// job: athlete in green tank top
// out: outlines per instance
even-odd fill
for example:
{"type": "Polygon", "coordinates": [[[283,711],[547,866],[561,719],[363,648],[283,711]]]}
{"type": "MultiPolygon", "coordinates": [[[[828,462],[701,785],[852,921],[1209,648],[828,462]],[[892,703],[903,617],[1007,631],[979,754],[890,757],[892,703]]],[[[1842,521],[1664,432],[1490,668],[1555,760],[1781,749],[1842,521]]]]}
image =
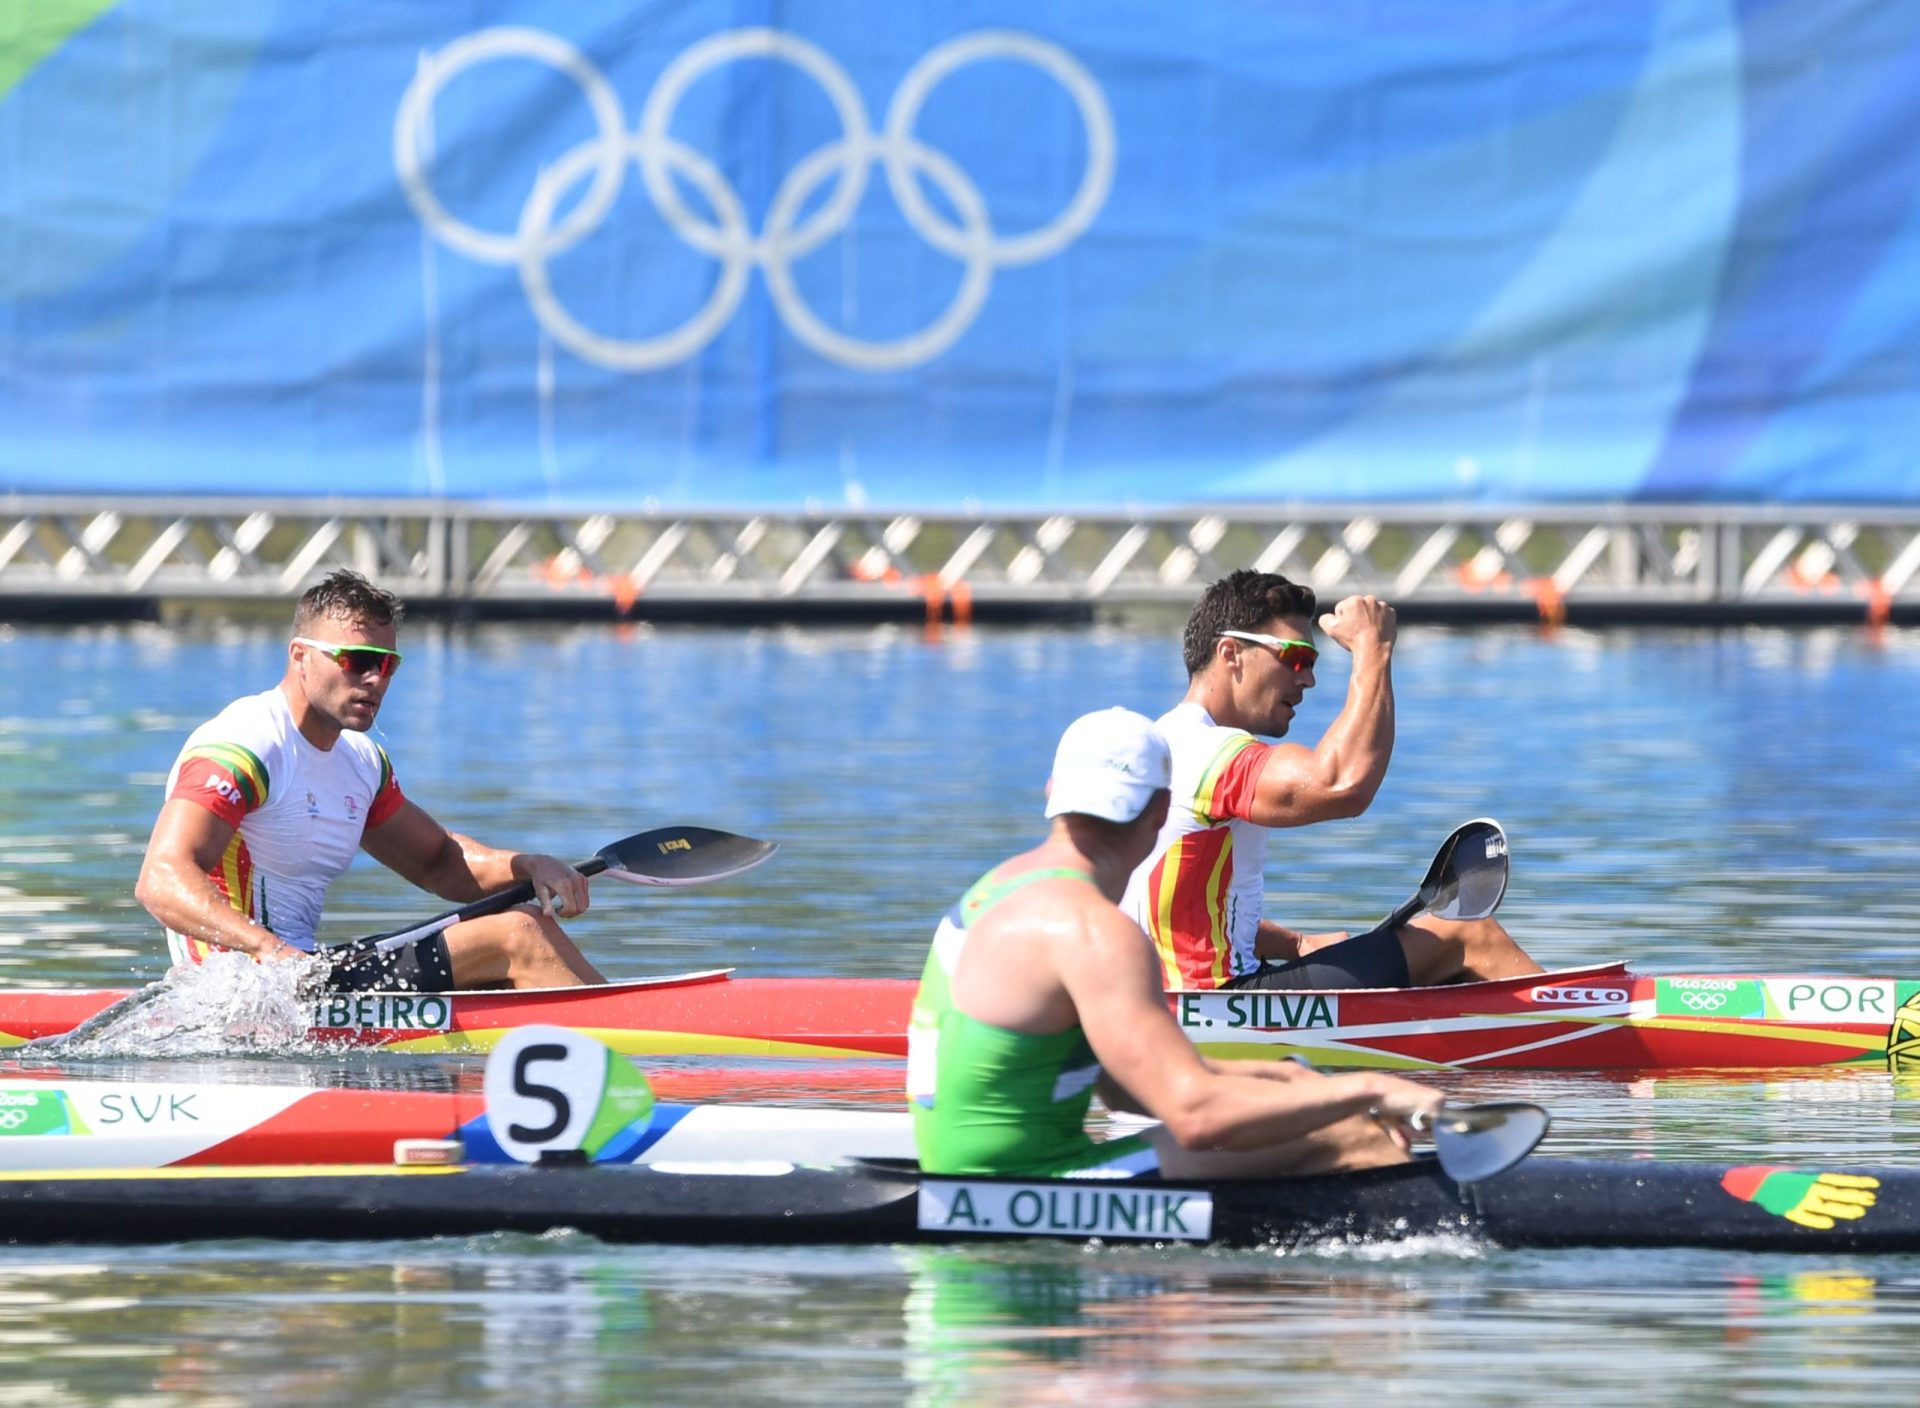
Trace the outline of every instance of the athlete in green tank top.
{"type": "Polygon", "coordinates": [[[959,1175],[1058,1176],[1067,1175],[1123,1177],[1157,1168],[1151,1142],[1140,1136],[1104,1142],[1089,1138],[1084,1126],[1101,1069],[1080,1025],[1046,1034],[1022,1033],[980,1022],[958,1009],[951,996],[951,980],[970,929],[994,906],[1034,882],[1063,879],[1094,883],[1086,871],[1071,867],[1044,867],[1003,878],[998,867],[976,882],[941,922],[921,978],[910,1019],[908,1087],[921,1165],[929,1172],[959,1175]]]}
{"type": "Polygon", "coordinates": [[[1263,1178],[1402,1163],[1412,1121],[1439,1111],[1443,1095],[1377,1071],[1326,1076],[1285,1061],[1206,1061],[1174,1020],[1148,936],[1119,906],[1131,876],[1152,852],[1170,811],[1172,766],[1168,746],[1150,720],[1127,709],[1082,714],[1062,733],[1046,791],[1047,838],[981,879],[940,923],[914,1005],[909,1032],[907,1081],[921,1166],[946,1177],[1113,1178],[1153,1173],[1172,1178],[1263,1178]],[[1134,1137],[1101,1142],[1087,1136],[1083,1123],[1096,1092],[1112,1108],[1160,1121],[1134,1137]]]}

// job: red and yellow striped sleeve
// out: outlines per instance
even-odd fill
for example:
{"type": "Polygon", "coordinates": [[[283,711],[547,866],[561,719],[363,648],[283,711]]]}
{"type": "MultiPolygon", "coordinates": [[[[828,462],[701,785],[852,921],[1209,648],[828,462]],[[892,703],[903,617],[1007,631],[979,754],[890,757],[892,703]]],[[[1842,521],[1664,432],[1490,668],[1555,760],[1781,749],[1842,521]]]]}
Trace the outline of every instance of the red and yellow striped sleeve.
{"type": "Polygon", "coordinates": [[[366,824],[369,829],[379,825],[393,816],[406,800],[402,792],[389,757],[382,746],[376,745],[380,767],[380,774],[369,810],[366,824]]]}
{"type": "Polygon", "coordinates": [[[1261,744],[1250,735],[1239,734],[1223,742],[1203,773],[1196,791],[1193,806],[1196,817],[1210,826],[1231,819],[1251,820],[1258,779],[1273,749],[1273,745],[1261,744]]]}
{"type": "Polygon", "coordinates": [[[194,802],[235,827],[246,815],[264,805],[269,797],[268,773],[258,756],[238,744],[208,743],[189,747],[182,759],[168,800],[178,798],[194,802]]]}

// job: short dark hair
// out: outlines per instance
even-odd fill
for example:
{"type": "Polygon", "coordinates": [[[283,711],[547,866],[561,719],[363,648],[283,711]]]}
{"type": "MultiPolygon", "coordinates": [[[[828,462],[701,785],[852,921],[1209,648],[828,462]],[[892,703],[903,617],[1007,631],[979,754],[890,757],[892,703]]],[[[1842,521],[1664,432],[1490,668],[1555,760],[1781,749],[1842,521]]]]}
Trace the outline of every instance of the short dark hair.
{"type": "Polygon", "coordinates": [[[1240,569],[1209,585],[1188,619],[1183,636],[1183,654],[1190,678],[1203,672],[1213,657],[1214,645],[1222,633],[1229,630],[1257,630],[1277,617],[1303,618],[1311,625],[1317,610],[1315,594],[1311,588],[1293,583],[1282,575],[1240,569]]]}
{"type": "Polygon", "coordinates": [[[397,624],[404,614],[404,605],[396,595],[376,586],[359,574],[349,569],[337,569],[307,590],[300,598],[294,618],[294,633],[303,634],[318,620],[332,618],[368,626],[397,624]]]}

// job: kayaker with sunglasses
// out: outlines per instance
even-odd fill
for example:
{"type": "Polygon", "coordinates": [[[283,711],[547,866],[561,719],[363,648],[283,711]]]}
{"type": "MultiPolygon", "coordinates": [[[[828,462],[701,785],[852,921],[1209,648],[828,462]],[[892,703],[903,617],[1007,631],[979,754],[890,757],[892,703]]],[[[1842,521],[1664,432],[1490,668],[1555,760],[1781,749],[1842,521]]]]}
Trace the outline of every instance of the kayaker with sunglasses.
{"type": "Polygon", "coordinates": [[[1424,916],[1396,930],[1306,935],[1264,918],[1266,832],[1363,814],[1387,773],[1395,738],[1391,661],[1396,632],[1395,610],[1371,595],[1349,596],[1317,619],[1326,636],[1352,654],[1347,700],[1315,747],[1258,741],[1285,736],[1316,676],[1315,593],[1276,574],[1241,569],[1208,586],[1186,624],[1182,647],[1191,685],[1184,699],[1156,722],[1171,749],[1173,804],[1151,856],[1132,876],[1123,905],[1154,941],[1169,989],[1394,987],[1524,975],[1542,971],[1496,920],[1453,921],[1424,916]]]}
{"type": "Polygon", "coordinates": [[[361,848],[411,882],[460,904],[526,880],[534,885],[539,904],[458,923],[436,935],[387,951],[363,942],[319,950],[325,969],[316,975],[327,989],[438,992],[478,986],[553,987],[605,982],[552,917],[586,911],[588,880],[557,857],[497,849],[447,830],[403,794],[385,750],[368,736],[400,662],[396,626],[404,610],[397,597],[342,569],[308,590],[297,604],[285,675],[275,688],[236,701],[191,734],[174,766],[135,890],[139,902],[165,926],[176,962],[197,962],[217,948],[269,959],[299,958],[315,952],[315,934],[328,888],[361,848]]]}

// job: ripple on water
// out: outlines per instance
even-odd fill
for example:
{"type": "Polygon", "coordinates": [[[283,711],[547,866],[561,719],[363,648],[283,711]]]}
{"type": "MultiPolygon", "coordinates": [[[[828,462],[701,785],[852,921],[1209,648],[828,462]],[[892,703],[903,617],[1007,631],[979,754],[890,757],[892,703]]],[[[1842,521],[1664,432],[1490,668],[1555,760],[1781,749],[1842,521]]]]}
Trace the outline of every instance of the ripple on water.
{"type": "MultiPolygon", "coordinates": [[[[1,1249],[0,1345],[0,1402],[459,1402],[466,1408],[521,1408],[530,1388],[551,1403],[1137,1403],[1495,1404],[1886,1403],[1908,1387],[1920,1318],[1920,1260],[1629,1252],[1519,1253],[1445,1243],[1216,1254],[1120,1248],[622,1248],[559,1234],[385,1244],[126,1248],[98,1258],[1,1249]]],[[[914,976],[936,917],[984,868],[1038,835],[1041,786],[1057,731],[1077,711],[1117,703],[1158,713],[1182,686],[1171,631],[1004,630],[928,642],[919,632],[448,628],[409,624],[408,659],[379,727],[409,795],[460,831],[570,856],[668,819],[704,822],[780,840],[777,861],[727,886],[676,894],[602,890],[575,935],[608,971],[640,975],[739,964],[751,971],[914,976]]],[[[1408,630],[1396,653],[1399,740],[1389,782],[1365,817],[1276,837],[1266,879],[1275,916],[1306,927],[1347,928],[1409,894],[1440,835],[1465,816],[1498,815],[1513,841],[1514,881],[1502,916],[1550,967],[1624,956],[1653,968],[1907,975],[1920,925],[1911,784],[1920,736],[1920,632],[1408,630]]],[[[267,687],[285,658],[282,631],[242,625],[199,634],[156,627],[0,634],[0,966],[10,983],[121,987],[162,973],[165,947],[129,893],[178,743],[240,687],[267,687]],[[43,698],[49,661],[70,694],[52,711],[43,698]]],[[[1916,1161],[1920,1096],[1882,1072],[1595,1075],[1500,1072],[1435,1077],[1460,1098],[1537,1098],[1556,1114],[1547,1155],[1916,1161]]],[[[361,1054],[159,1059],[148,1052],[94,1061],[88,1069],[218,1079],[461,1082],[475,1063],[361,1054]]],[[[324,941],[384,928],[441,906],[364,862],[337,885],[324,941]]],[[[839,1093],[761,1073],[661,1063],[690,1094],[839,1101],[839,1093]]],[[[1343,694],[1345,662],[1333,651],[1295,737],[1314,742],[1343,694]]],[[[847,1100],[889,1100],[897,1069],[847,1100]]]]}

